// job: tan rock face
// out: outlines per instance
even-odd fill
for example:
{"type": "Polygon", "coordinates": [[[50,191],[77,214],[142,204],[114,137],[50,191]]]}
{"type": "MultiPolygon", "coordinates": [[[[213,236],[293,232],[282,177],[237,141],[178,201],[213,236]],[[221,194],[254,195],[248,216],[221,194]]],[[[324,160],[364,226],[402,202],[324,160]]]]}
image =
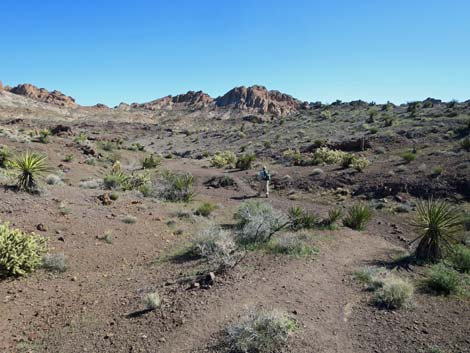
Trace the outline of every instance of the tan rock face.
{"type": "Polygon", "coordinates": [[[212,104],[214,100],[207,94],[201,91],[188,91],[187,93],[174,96],[169,95],[165,97],[154,100],[150,102],[141,104],[134,103],[130,106],[133,108],[138,108],[150,110],[166,109],[189,107],[187,108],[200,109],[206,107],[212,104]]]}
{"type": "Polygon", "coordinates": [[[289,95],[274,90],[270,91],[263,86],[255,85],[256,86],[246,87],[243,86],[232,89],[223,96],[216,99],[217,106],[222,107],[231,107],[244,110],[255,110],[260,113],[269,113],[275,115],[285,115],[296,111],[300,108],[302,103],[298,100],[289,95]]]}
{"type": "Polygon", "coordinates": [[[62,92],[55,90],[50,92],[43,88],[39,88],[33,85],[29,84],[21,84],[17,86],[10,89],[10,92],[16,94],[25,96],[32,99],[46,103],[54,104],[59,106],[66,107],[74,107],[78,106],[74,99],[72,97],[64,95],[62,92]]]}
{"type": "Polygon", "coordinates": [[[3,84],[1,80],[0,82],[0,92],[4,91],[3,90],[3,84]]]}

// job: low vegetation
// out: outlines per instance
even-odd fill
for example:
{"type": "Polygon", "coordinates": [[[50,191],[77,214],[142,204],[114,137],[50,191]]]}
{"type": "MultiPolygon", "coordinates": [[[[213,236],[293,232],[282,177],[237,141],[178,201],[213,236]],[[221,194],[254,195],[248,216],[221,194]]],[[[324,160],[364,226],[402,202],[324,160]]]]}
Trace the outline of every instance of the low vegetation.
{"type": "Polygon", "coordinates": [[[229,167],[235,167],[237,162],[237,158],[235,154],[233,152],[229,151],[224,151],[226,152],[217,152],[210,160],[211,165],[218,168],[229,167]]]}
{"type": "Polygon", "coordinates": [[[343,219],[343,224],[348,227],[357,230],[364,230],[368,222],[372,219],[373,215],[372,209],[368,205],[361,203],[355,205],[350,208],[347,214],[343,219]]]}
{"type": "Polygon", "coordinates": [[[193,175],[189,173],[178,173],[167,171],[162,172],[163,186],[160,195],[164,200],[176,202],[189,202],[193,200],[196,195],[194,187],[195,180],[193,175]]]}
{"type": "Polygon", "coordinates": [[[227,335],[227,344],[231,352],[242,353],[268,353],[277,352],[287,344],[289,336],[297,329],[296,322],[285,313],[280,311],[253,311],[239,323],[230,326],[226,329],[227,335]]]}
{"type": "Polygon", "coordinates": [[[461,283],[459,273],[455,270],[449,267],[442,263],[438,263],[431,266],[428,270],[424,283],[427,288],[433,292],[437,294],[441,294],[445,295],[456,294],[459,290],[461,283]]]}
{"type": "Polygon", "coordinates": [[[43,254],[46,252],[46,239],[33,233],[28,234],[18,229],[12,229],[8,223],[0,223],[0,277],[13,277],[24,276],[32,272],[36,269],[41,266],[43,254]]]}
{"type": "Polygon", "coordinates": [[[425,201],[418,201],[416,209],[416,216],[411,224],[416,230],[419,235],[414,241],[419,241],[418,245],[415,252],[416,257],[421,260],[435,262],[445,257],[455,240],[454,236],[462,228],[462,214],[459,209],[443,201],[430,199],[425,201]]]}
{"type": "Polygon", "coordinates": [[[16,185],[19,190],[30,192],[38,192],[38,180],[43,174],[49,170],[47,163],[47,156],[28,151],[13,159],[9,163],[10,166],[16,174],[16,185]]]}
{"type": "Polygon", "coordinates": [[[217,209],[217,205],[215,205],[209,202],[204,202],[196,209],[194,213],[201,216],[206,217],[210,216],[211,213],[217,209]]]}
{"type": "Polygon", "coordinates": [[[412,284],[405,280],[395,276],[391,275],[386,277],[383,281],[381,286],[376,291],[374,297],[374,302],[377,306],[386,308],[387,309],[399,309],[403,307],[408,307],[412,302],[413,295],[414,291],[412,284]]]}

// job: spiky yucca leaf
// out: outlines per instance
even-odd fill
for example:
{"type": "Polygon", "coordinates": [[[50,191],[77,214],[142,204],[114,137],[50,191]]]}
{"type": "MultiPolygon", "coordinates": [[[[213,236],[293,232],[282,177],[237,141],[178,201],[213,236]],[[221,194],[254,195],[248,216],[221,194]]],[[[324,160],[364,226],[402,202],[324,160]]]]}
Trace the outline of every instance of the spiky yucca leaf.
{"type": "Polygon", "coordinates": [[[443,201],[430,199],[418,202],[416,216],[411,224],[417,231],[419,235],[413,242],[419,240],[415,255],[418,259],[435,262],[443,258],[445,254],[449,249],[452,243],[455,242],[454,235],[461,229],[462,223],[462,214],[459,209],[443,201]]]}
{"type": "Polygon", "coordinates": [[[27,151],[9,162],[11,168],[17,173],[16,177],[17,181],[16,185],[19,190],[23,190],[29,192],[33,192],[37,190],[38,182],[38,178],[45,172],[49,171],[49,167],[47,165],[47,156],[38,153],[27,151]]]}

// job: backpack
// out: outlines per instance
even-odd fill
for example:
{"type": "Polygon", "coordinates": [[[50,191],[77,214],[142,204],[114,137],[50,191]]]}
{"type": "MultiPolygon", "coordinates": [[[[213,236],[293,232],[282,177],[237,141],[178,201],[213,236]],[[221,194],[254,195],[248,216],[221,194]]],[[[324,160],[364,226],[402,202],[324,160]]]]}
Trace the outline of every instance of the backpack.
{"type": "Polygon", "coordinates": [[[271,180],[271,176],[269,172],[267,170],[263,170],[261,173],[261,175],[262,179],[266,181],[270,181],[271,180]]]}

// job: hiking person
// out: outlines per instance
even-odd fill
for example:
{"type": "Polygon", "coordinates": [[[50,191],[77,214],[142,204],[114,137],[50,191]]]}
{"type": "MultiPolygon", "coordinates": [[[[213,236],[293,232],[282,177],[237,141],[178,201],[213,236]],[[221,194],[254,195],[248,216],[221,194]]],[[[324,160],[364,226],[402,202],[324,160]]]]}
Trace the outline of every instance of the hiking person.
{"type": "Polygon", "coordinates": [[[262,170],[259,173],[259,178],[261,182],[259,190],[257,196],[259,197],[261,194],[263,191],[268,199],[269,195],[269,184],[271,180],[271,176],[266,166],[263,166],[262,170]]]}

